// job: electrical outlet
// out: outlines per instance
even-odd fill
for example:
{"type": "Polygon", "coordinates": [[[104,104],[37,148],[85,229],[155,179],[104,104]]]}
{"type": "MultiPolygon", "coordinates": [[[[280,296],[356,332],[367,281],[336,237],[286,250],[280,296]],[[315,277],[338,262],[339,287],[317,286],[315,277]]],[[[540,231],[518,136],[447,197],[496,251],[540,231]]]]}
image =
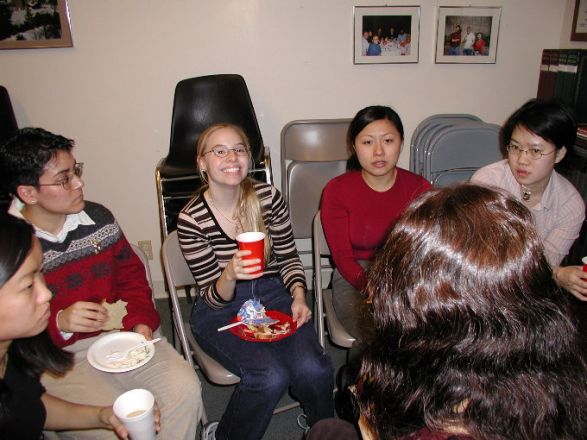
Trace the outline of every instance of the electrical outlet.
{"type": "Polygon", "coordinates": [[[152,244],[150,240],[145,240],[141,241],[138,241],[138,246],[145,254],[146,255],[148,260],[153,260],[153,253],[152,244]]]}

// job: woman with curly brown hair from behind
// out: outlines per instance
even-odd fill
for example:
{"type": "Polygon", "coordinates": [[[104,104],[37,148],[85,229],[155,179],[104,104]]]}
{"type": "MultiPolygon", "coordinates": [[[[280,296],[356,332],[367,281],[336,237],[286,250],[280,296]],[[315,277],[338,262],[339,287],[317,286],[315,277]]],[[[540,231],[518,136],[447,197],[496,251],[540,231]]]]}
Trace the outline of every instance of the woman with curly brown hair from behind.
{"type": "Polygon", "coordinates": [[[456,433],[475,439],[580,439],[587,433],[587,394],[585,361],[580,357],[577,329],[570,319],[566,297],[552,280],[552,270],[543,253],[543,247],[533,225],[530,212],[519,202],[502,192],[467,184],[428,192],[414,202],[394,228],[371,270],[367,290],[373,300],[378,336],[364,359],[358,391],[358,400],[365,427],[370,427],[378,439],[411,438],[448,438],[456,433]]]}
{"type": "MultiPolygon", "coordinates": [[[[376,338],[365,354],[356,391],[361,418],[359,423],[363,439],[390,440],[394,439],[557,440],[583,439],[587,430],[587,371],[578,346],[579,336],[568,309],[567,297],[556,284],[529,211],[506,193],[470,184],[429,191],[413,202],[396,224],[369,271],[367,292],[373,300],[376,338]]],[[[353,438],[339,435],[338,440],[353,438]]]]}

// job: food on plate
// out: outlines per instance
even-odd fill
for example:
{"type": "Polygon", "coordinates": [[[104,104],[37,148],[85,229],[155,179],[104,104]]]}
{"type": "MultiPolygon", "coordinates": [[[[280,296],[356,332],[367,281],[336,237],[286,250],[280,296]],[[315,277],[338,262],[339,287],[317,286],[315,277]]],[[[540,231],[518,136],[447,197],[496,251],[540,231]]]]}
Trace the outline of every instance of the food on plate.
{"type": "Polygon", "coordinates": [[[130,351],[125,358],[117,360],[112,360],[108,361],[108,366],[112,368],[123,368],[132,367],[137,365],[148,357],[152,348],[152,345],[144,345],[130,351]]]}
{"type": "Polygon", "coordinates": [[[272,339],[280,335],[287,334],[291,332],[291,326],[290,322],[286,321],[281,323],[276,323],[268,325],[257,325],[247,324],[245,329],[243,331],[244,335],[252,338],[261,340],[266,339],[272,339]]]}
{"type": "Polygon", "coordinates": [[[103,300],[102,305],[108,310],[108,319],[102,327],[102,331],[106,331],[118,329],[123,329],[122,319],[127,315],[127,308],[126,310],[127,301],[119,300],[114,303],[108,303],[103,300]]]}

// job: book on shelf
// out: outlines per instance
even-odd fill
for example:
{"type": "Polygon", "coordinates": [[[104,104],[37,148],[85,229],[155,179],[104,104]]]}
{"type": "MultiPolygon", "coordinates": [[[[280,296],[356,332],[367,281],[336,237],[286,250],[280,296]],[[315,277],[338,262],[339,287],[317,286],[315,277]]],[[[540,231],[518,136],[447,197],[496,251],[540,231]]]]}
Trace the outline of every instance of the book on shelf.
{"type": "Polygon", "coordinates": [[[548,99],[555,98],[569,105],[574,111],[579,123],[587,124],[587,49],[544,49],[542,54],[538,87],[537,93],[537,97],[541,99],[548,99]]]}
{"type": "Polygon", "coordinates": [[[537,97],[541,99],[552,99],[555,95],[555,90],[556,78],[558,70],[559,54],[559,49],[544,49],[542,55],[540,70],[538,89],[537,93],[537,97]]]}
{"type": "Polygon", "coordinates": [[[575,84],[574,85],[574,92],[572,105],[578,124],[587,124],[587,50],[581,50],[582,53],[578,61],[578,65],[575,84]]]}

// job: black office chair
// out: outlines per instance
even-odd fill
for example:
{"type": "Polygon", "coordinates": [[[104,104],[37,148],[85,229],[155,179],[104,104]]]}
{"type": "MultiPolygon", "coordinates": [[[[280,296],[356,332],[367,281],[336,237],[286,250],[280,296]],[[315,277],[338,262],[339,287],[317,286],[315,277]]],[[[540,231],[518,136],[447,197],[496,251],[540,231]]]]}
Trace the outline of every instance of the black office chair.
{"type": "MultiPolygon", "coordinates": [[[[7,89],[0,85],[0,144],[12,136],[18,129],[16,120],[10,98],[7,89]]],[[[0,210],[6,210],[10,201],[10,196],[0,189],[0,210]]]]}
{"type": "Polygon", "coordinates": [[[258,180],[272,183],[271,163],[269,151],[264,145],[248,90],[243,77],[235,74],[220,74],[186,79],[179,82],[175,90],[169,154],[159,162],[156,169],[156,178],[162,235],[164,238],[176,228],[177,215],[202,184],[196,171],[195,156],[195,145],[200,134],[212,124],[226,122],[241,126],[250,139],[252,158],[251,175],[258,180]]]}

